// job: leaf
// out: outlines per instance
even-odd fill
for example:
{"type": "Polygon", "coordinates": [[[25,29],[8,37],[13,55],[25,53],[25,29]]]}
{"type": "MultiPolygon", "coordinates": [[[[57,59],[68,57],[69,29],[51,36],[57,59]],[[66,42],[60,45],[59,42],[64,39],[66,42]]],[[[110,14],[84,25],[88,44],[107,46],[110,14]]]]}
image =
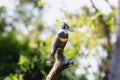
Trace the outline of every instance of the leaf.
{"type": "Polygon", "coordinates": [[[28,58],[21,54],[20,57],[18,64],[20,65],[28,63],[28,58]]]}
{"type": "Polygon", "coordinates": [[[38,1],[37,4],[38,7],[42,8],[43,6],[43,2],[42,1],[38,1]]]}
{"type": "Polygon", "coordinates": [[[113,25],[111,26],[110,27],[111,32],[115,31],[115,26],[113,25]]]}
{"type": "Polygon", "coordinates": [[[77,25],[77,21],[76,20],[72,20],[71,23],[72,26],[76,26],[77,25]]]}
{"type": "Polygon", "coordinates": [[[19,76],[19,80],[23,80],[23,75],[21,73],[19,76]]]}

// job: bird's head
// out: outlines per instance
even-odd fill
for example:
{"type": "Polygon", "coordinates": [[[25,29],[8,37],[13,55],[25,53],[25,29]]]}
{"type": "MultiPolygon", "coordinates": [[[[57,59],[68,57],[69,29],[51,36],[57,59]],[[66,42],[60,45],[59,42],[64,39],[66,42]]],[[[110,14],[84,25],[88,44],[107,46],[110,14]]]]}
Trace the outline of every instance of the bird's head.
{"type": "Polygon", "coordinates": [[[71,29],[68,24],[64,23],[61,23],[60,27],[62,27],[60,28],[66,31],[74,32],[75,31],[71,29]]]}

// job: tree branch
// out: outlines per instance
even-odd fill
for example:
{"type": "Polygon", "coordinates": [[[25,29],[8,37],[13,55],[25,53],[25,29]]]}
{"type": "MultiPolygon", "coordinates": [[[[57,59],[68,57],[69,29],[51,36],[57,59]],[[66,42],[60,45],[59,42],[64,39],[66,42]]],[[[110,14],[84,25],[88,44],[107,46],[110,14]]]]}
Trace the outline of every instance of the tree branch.
{"type": "MultiPolygon", "coordinates": [[[[110,33],[109,26],[110,25],[106,24],[106,22],[103,17],[103,15],[100,15],[99,18],[100,23],[103,25],[104,29],[105,37],[106,35],[108,45],[111,47],[110,38],[110,33]]],[[[99,12],[99,10],[95,5],[93,1],[94,0],[90,0],[91,3],[93,7],[96,11],[97,12],[99,12]]],[[[105,0],[107,1],[109,0],[105,0]]]]}
{"type": "Polygon", "coordinates": [[[60,72],[61,72],[67,68],[73,65],[74,62],[72,62],[74,61],[69,58],[66,58],[63,53],[63,49],[59,48],[58,48],[56,56],[56,59],[54,65],[51,70],[46,79],[47,80],[57,80],[58,75],[59,77],[60,72]]]}
{"type": "MultiPolygon", "coordinates": [[[[106,59],[107,60],[103,60],[103,63],[106,67],[106,63],[110,63],[107,61],[110,61],[111,57],[111,53],[110,48],[113,48],[112,47],[112,45],[110,41],[110,31],[109,26],[106,22],[106,20],[105,20],[103,15],[101,13],[98,17],[99,22],[101,23],[104,29],[104,33],[107,41],[107,46],[108,44],[107,49],[108,55],[106,59]]],[[[110,69],[106,68],[105,72],[105,76],[101,79],[105,80],[108,80],[108,76],[109,70],[110,69]]],[[[99,12],[99,10],[95,5],[93,1],[94,0],[90,0],[91,3],[96,12],[99,12]]],[[[105,1],[109,3],[109,2],[110,1],[106,0],[105,1]]],[[[99,70],[101,70],[103,66],[100,66],[101,69],[99,70]]],[[[112,50],[112,49],[111,49],[111,50],[112,50]]]]}

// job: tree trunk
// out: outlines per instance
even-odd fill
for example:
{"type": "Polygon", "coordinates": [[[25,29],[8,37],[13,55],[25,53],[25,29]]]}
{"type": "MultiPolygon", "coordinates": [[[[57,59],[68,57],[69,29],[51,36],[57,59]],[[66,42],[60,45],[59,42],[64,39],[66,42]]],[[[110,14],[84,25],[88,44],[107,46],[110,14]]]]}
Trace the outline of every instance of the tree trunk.
{"type": "Polygon", "coordinates": [[[112,57],[110,70],[109,79],[110,80],[120,80],[120,0],[118,0],[118,6],[116,20],[116,42],[114,46],[112,57]]]}
{"type": "Polygon", "coordinates": [[[56,54],[57,52],[56,56],[56,60],[53,67],[50,72],[46,78],[46,80],[60,80],[58,79],[57,79],[60,73],[67,68],[73,65],[73,61],[69,58],[67,58],[64,56],[63,49],[59,48],[58,47],[56,54]]]}

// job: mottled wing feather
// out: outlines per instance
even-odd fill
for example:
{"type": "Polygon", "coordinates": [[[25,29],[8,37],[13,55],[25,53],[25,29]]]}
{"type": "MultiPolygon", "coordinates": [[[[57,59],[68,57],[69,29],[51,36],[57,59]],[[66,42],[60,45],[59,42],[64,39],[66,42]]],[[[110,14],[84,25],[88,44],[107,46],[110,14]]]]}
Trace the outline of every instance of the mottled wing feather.
{"type": "Polygon", "coordinates": [[[52,52],[54,56],[54,52],[55,54],[57,47],[58,49],[59,43],[59,41],[57,37],[56,37],[52,43],[51,52],[51,54],[52,52]]]}
{"type": "Polygon", "coordinates": [[[51,63],[51,62],[53,58],[57,48],[58,48],[58,42],[59,44],[57,37],[56,37],[52,43],[50,55],[47,60],[47,63],[51,63]]]}

